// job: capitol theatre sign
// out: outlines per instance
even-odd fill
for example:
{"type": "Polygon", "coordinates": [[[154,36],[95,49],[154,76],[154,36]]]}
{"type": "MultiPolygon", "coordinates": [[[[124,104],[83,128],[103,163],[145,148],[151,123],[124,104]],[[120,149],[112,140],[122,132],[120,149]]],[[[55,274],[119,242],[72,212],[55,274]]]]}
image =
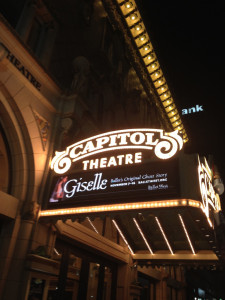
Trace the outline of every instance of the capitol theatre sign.
{"type": "Polygon", "coordinates": [[[179,185],[178,174],[178,162],[175,155],[183,146],[183,141],[176,131],[170,133],[166,133],[160,129],[128,129],[108,132],[91,137],[70,145],[63,152],[56,152],[51,162],[51,168],[58,175],[54,177],[48,205],[49,208],[78,207],[84,206],[123,203],[129,202],[132,203],[142,200],[146,200],[171,199],[178,196],[179,185]]]}
{"type": "Polygon", "coordinates": [[[94,136],[68,146],[64,151],[55,153],[51,163],[51,168],[58,174],[64,174],[71,168],[73,164],[82,160],[83,170],[105,168],[113,167],[132,164],[142,163],[142,151],[153,152],[156,157],[163,160],[173,157],[183,146],[183,141],[181,136],[179,136],[178,131],[175,131],[170,133],[166,133],[161,129],[131,129],[127,130],[121,130],[108,132],[94,136]],[[106,153],[117,153],[117,155],[112,155],[108,157],[102,155],[106,153]],[[98,155],[98,157],[94,159],[90,159],[90,157],[98,155]],[[125,150],[127,152],[122,154],[118,152],[125,150]]]}

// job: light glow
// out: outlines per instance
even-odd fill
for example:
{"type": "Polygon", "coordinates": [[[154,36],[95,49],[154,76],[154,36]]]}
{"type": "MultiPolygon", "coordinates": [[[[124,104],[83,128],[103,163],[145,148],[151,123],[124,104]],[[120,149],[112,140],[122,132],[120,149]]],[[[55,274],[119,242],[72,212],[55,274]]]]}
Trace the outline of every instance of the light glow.
{"type": "Polygon", "coordinates": [[[191,249],[193,254],[195,255],[196,254],[191,241],[185,225],[181,215],[179,213],[178,215],[180,220],[186,236],[191,249]]]}
{"type": "Polygon", "coordinates": [[[161,225],[158,218],[156,216],[155,218],[157,223],[163,236],[166,243],[172,255],[174,255],[174,254],[171,247],[169,242],[167,238],[161,225]]]}
{"type": "Polygon", "coordinates": [[[154,254],[147,240],[144,235],[144,234],[135,218],[133,218],[133,220],[136,226],[144,241],[148,249],[151,254],[154,254]]]}
{"type": "Polygon", "coordinates": [[[140,25],[138,25],[134,28],[138,31],[140,31],[142,28],[142,26],[140,25]]]}
{"type": "Polygon", "coordinates": [[[207,218],[208,221],[211,227],[213,227],[212,220],[211,222],[210,215],[210,208],[214,211],[220,211],[221,207],[219,195],[215,192],[212,182],[212,173],[205,158],[204,159],[204,163],[200,163],[200,158],[198,157],[199,162],[198,169],[199,184],[202,200],[202,209],[207,218]]]}
{"type": "Polygon", "coordinates": [[[134,254],[134,253],[132,249],[126,239],[119,227],[115,220],[113,218],[112,221],[114,225],[118,231],[120,235],[130,251],[133,256],[134,254]]]}
{"type": "Polygon", "coordinates": [[[132,7],[133,5],[131,2],[127,2],[125,5],[126,8],[128,9],[132,7]]]}
{"type": "Polygon", "coordinates": [[[143,41],[146,39],[146,36],[144,35],[140,37],[140,40],[143,41]]]}
{"type": "Polygon", "coordinates": [[[131,21],[132,20],[138,19],[136,18],[138,17],[137,14],[132,14],[130,17],[131,21]]]}
{"type": "Polygon", "coordinates": [[[201,208],[200,202],[196,201],[191,201],[191,204],[186,201],[185,203],[180,199],[178,200],[174,200],[152,201],[140,202],[134,203],[112,204],[96,206],[89,206],[73,208],[61,209],[59,209],[43,210],[39,212],[39,217],[48,217],[53,216],[72,215],[79,214],[96,213],[100,212],[121,211],[133,210],[142,209],[149,209],[169,207],[186,206],[191,206],[201,208]]]}
{"type": "Polygon", "coordinates": [[[89,217],[86,217],[91,226],[97,234],[99,234],[98,230],[97,230],[92,221],[91,221],[89,217]]]}

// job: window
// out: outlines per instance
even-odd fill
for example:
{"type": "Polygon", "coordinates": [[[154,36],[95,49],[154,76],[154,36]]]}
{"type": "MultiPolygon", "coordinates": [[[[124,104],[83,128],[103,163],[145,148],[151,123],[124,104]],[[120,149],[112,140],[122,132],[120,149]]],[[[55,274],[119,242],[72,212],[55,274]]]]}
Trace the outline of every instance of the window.
{"type": "Polygon", "coordinates": [[[42,0],[37,1],[28,1],[24,7],[16,26],[16,30],[22,39],[32,51],[35,55],[44,64],[48,64],[54,42],[56,31],[57,24],[56,23],[50,12],[42,0]]]}
{"type": "Polygon", "coordinates": [[[31,48],[35,53],[38,47],[39,42],[40,44],[41,35],[43,28],[44,27],[41,21],[36,17],[35,17],[31,26],[31,29],[28,36],[27,43],[30,48],[31,48]]]}

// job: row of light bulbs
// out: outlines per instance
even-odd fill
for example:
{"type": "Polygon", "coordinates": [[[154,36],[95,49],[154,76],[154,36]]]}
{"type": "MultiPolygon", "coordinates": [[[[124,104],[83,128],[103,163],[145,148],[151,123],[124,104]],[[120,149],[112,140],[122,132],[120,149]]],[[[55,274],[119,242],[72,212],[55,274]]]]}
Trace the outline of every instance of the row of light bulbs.
{"type": "Polygon", "coordinates": [[[105,212],[131,210],[143,209],[156,208],[170,207],[183,206],[189,206],[198,208],[202,208],[202,204],[198,201],[194,200],[181,199],[177,200],[168,200],[140,202],[134,203],[129,203],[106,205],[92,206],[72,208],[60,209],[44,210],[39,212],[39,217],[55,216],[59,215],[80,214],[92,213],[105,212]]]}
{"type": "Polygon", "coordinates": [[[117,0],[118,3],[135,42],[141,56],[143,60],[149,75],[150,76],[157,91],[159,97],[174,130],[178,130],[182,134],[184,143],[188,141],[188,138],[179,114],[172,97],[160,66],[143,22],[134,0],[117,0]]]}

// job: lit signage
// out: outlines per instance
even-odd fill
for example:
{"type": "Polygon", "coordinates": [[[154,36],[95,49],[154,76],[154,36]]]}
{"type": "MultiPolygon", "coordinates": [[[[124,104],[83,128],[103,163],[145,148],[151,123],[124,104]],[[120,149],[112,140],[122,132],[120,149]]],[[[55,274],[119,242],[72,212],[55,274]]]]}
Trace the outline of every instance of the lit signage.
{"type": "Polygon", "coordinates": [[[194,113],[198,112],[202,112],[204,111],[203,106],[204,105],[197,105],[195,106],[190,108],[184,109],[182,109],[182,115],[185,115],[194,113]]]}
{"type": "Polygon", "coordinates": [[[132,164],[137,164],[142,162],[142,152],[129,153],[93,159],[89,159],[89,157],[97,154],[102,154],[108,152],[115,152],[121,150],[133,151],[136,150],[152,150],[157,158],[165,160],[174,156],[178,150],[182,149],[183,144],[183,140],[181,136],[179,136],[178,131],[167,133],[160,129],[128,129],[126,130],[121,130],[113,131],[97,135],[68,146],[65,151],[55,153],[51,163],[51,168],[58,174],[64,174],[70,169],[73,163],[82,160],[83,170],[106,168],[132,164]]]}
{"type": "Polygon", "coordinates": [[[99,204],[108,204],[123,203],[124,201],[135,202],[145,199],[151,200],[155,199],[168,199],[179,196],[178,164],[176,159],[171,161],[157,162],[146,163],[142,165],[116,169],[118,168],[93,171],[95,170],[65,175],[60,177],[57,177],[53,183],[52,192],[49,201],[49,206],[52,207],[58,206],[65,207],[74,207],[99,204]]]}
{"type": "Polygon", "coordinates": [[[200,189],[202,200],[203,210],[211,226],[212,223],[210,219],[210,211],[212,208],[214,212],[215,211],[221,210],[220,201],[219,195],[215,192],[212,182],[212,176],[211,171],[205,158],[204,159],[204,163],[201,163],[199,159],[198,172],[200,188],[200,189]]]}

